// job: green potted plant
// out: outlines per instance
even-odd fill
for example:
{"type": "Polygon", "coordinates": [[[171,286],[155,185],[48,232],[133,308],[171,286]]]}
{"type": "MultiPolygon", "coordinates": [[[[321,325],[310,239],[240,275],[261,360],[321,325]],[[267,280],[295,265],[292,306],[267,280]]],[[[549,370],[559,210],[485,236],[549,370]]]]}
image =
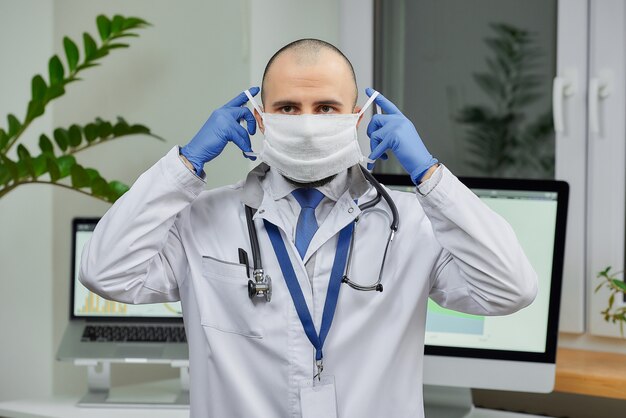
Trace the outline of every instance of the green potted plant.
{"type": "Polygon", "coordinates": [[[107,121],[97,117],[94,121],[83,125],[73,124],[68,127],[58,127],[52,131],[52,135],[40,134],[38,152],[29,151],[24,145],[18,142],[26,130],[34,120],[43,115],[48,104],[63,95],[68,84],[81,80],[78,75],[88,68],[100,65],[101,59],[117,48],[128,48],[129,44],[120,41],[126,38],[139,37],[135,30],[151,25],[141,18],[116,15],[111,18],[101,14],[95,18],[100,40],[96,41],[88,32],[83,33],[83,51],[82,55],[74,41],[67,37],[63,38],[66,66],[56,54],[50,58],[48,68],[48,81],[38,74],[31,79],[31,96],[25,115],[21,120],[13,114],[7,115],[7,129],[0,127],[0,199],[19,186],[31,183],[44,183],[71,189],[111,203],[117,200],[130,187],[116,180],[107,181],[93,168],[85,167],[77,162],[76,155],[82,150],[129,135],[142,134],[164,141],[162,138],[152,133],[148,127],[140,124],[131,124],[119,115],[116,121],[107,121]],[[17,144],[17,158],[13,159],[8,156],[8,152],[17,144]]]}
{"type": "Polygon", "coordinates": [[[601,312],[605,320],[614,324],[619,323],[621,336],[624,337],[624,324],[626,321],[626,306],[614,308],[616,297],[623,298],[626,293],[626,283],[617,277],[624,272],[611,272],[611,265],[597,274],[597,278],[601,279],[602,281],[595,289],[594,293],[596,293],[603,287],[609,288],[610,293],[607,308],[601,312]]]}
{"type": "Polygon", "coordinates": [[[463,107],[456,120],[467,127],[468,158],[467,164],[482,175],[497,177],[525,177],[552,178],[554,174],[554,134],[551,109],[547,109],[534,120],[527,120],[526,114],[543,96],[543,75],[537,71],[543,53],[537,43],[537,37],[535,33],[503,23],[494,23],[489,25],[494,31],[496,36],[485,39],[485,43],[494,54],[486,60],[488,71],[474,74],[474,80],[491,101],[489,105],[470,105],[463,107]]]}

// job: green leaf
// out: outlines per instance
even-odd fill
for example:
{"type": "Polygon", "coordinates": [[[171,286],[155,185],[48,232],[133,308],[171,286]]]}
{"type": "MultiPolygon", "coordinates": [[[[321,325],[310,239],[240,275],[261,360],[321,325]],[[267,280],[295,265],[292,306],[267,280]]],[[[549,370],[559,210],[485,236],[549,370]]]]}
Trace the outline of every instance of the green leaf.
{"type": "Polygon", "coordinates": [[[64,44],[64,47],[67,59],[70,72],[75,72],[77,64],[79,60],[79,50],[77,46],[71,39],[66,36],[63,40],[64,44]]]}
{"type": "Polygon", "coordinates": [[[82,132],[80,126],[74,124],[70,126],[68,134],[69,134],[68,141],[70,146],[73,147],[80,145],[82,138],[82,132]]]}
{"type": "Polygon", "coordinates": [[[124,48],[128,48],[129,46],[129,44],[121,43],[116,43],[114,44],[108,44],[107,47],[109,49],[124,48]]]}
{"type": "Polygon", "coordinates": [[[46,92],[47,86],[44,80],[41,75],[37,75],[32,78],[31,87],[32,93],[31,95],[33,100],[43,100],[45,96],[46,92]]]}
{"type": "Polygon", "coordinates": [[[113,132],[114,136],[120,136],[127,135],[129,132],[130,128],[128,124],[123,118],[119,117],[118,116],[118,121],[113,128],[113,132]]]}
{"type": "Polygon", "coordinates": [[[615,297],[615,293],[612,293],[609,298],[608,303],[608,310],[612,309],[614,303],[615,297]]]}
{"type": "Polygon", "coordinates": [[[122,27],[124,23],[124,17],[118,14],[119,15],[114,15],[111,25],[111,33],[116,34],[122,30],[122,27]]]}
{"type": "Polygon", "coordinates": [[[57,144],[62,151],[66,151],[68,147],[69,141],[69,136],[68,131],[62,128],[56,128],[53,133],[54,139],[57,144]]]}
{"type": "Polygon", "coordinates": [[[121,33],[116,35],[112,35],[110,39],[115,39],[127,37],[139,37],[139,35],[135,33],[129,32],[127,33],[121,33]]]}
{"type": "Polygon", "coordinates": [[[5,186],[6,186],[11,178],[11,174],[10,176],[9,171],[4,164],[0,162],[0,185],[5,186]]]}
{"type": "Polygon", "coordinates": [[[44,105],[43,100],[30,100],[28,106],[27,111],[26,120],[32,120],[39,116],[40,116],[44,113],[45,109],[44,105]]]}
{"type": "Polygon", "coordinates": [[[19,172],[18,168],[17,163],[11,160],[3,154],[0,154],[0,158],[5,166],[14,182],[17,182],[19,179],[19,172]]]}
{"type": "Polygon", "coordinates": [[[91,143],[97,136],[97,129],[95,124],[91,123],[89,123],[84,127],[83,131],[86,139],[88,143],[91,143]]]}
{"type": "Polygon", "coordinates": [[[92,168],[86,168],[85,171],[89,178],[90,182],[90,185],[96,178],[100,178],[101,177],[98,171],[92,168]]]}
{"type": "Polygon", "coordinates": [[[53,144],[52,143],[48,137],[44,134],[42,134],[39,139],[39,146],[42,152],[45,153],[54,154],[53,144]]]}
{"type": "Polygon", "coordinates": [[[129,127],[129,133],[134,134],[150,134],[150,129],[143,125],[139,124],[136,124],[129,127]]]}
{"type": "Polygon", "coordinates": [[[48,154],[41,154],[36,157],[32,159],[35,174],[35,178],[37,178],[44,174],[47,170],[46,163],[46,159],[48,154]]]}
{"type": "Polygon", "coordinates": [[[132,17],[128,17],[130,18],[125,18],[123,23],[122,25],[122,29],[127,30],[125,29],[130,29],[143,26],[150,25],[148,22],[140,18],[132,17]]]}
{"type": "Polygon", "coordinates": [[[101,139],[105,139],[108,137],[112,134],[113,128],[110,122],[105,121],[97,117],[96,122],[96,126],[98,135],[101,139]]]}
{"type": "Polygon", "coordinates": [[[111,22],[108,17],[104,16],[106,15],[100,14],[102,15],[98,15],[96,20],[99,33],[102,40],[103,41],[107,40],[109,38],[111,31],[111,22]]]}
{"type": "Polygon", "coordinates": [[[110,193],[108,197],[112,198],[111,202],[116,200],[127,191],[129,190],[129,186],[121,182],[114,180],[115,181],[110,181],[108,184],[110,193]]]}
{"type": "Polygon", "coordinates": [[[60,173],[60,178],[63,178],[69,176],[71,172],[71,167],[76,164],[75,158],[71,155],[64,155],[57,158],[56,161],[58,165],[60,173]]]}
{"type": "Polygon", "coordinates": [[[102,177],[98,177],[93,180],[91,184],[91,190],[93,195],[97,196],[104,197],[107,195],[108,191],[108,185],[107,183],[102,177]]]}
{"type": "Polygon", "coordinates": [[[58,56],[54,55],[49,62],[49,71],[50,85],[54,85],[62,82],[64,78],[64,68],[58,56]]]}
{"type": "Polygon", "coordinates": [[[626,293],[626,283],[623,281],[617,279],[613,279],[612,282],[613,286],[614,285],[621,290],[621,291],[626,293]]]}
{"type": "Polygon", "coordinates": [[[76,69],[79,70],[83,70],[92,67],[98,66],[101,64],[94,62],[89,62],[87,63],[82,64],[76,69]]]}
{"type": "Polygon", "coordinates": [[[48,156],[46,159],[46,164],[47,170],[50,176],[51,182],[55,182],[61,177],[60,173],[60,169],[57,163],[55,158],[48,156]]]}
{"type": "Polygon", "coordinates": [[[43,101],[48,102],[55,98],[62,96],[65,92],[64,85],[63,83],[58,83],[60,84],[55,84],[50,86],[46,91],[46,94],[43,101]]]}
{"type": "Polygon", "coordinates": [[[85,53],[85,57],[86,61],[92,59],[97,52],[98,51],[97,46],[94,40],[90,34],[84,31],[83,36],[84,47],[85,53]]]}
{"type": "Polygon", "coordinates": [[[18,144],[17,148],[17,152],[19,159],[19,161],[23,163],[28,173],[34,178],[36,177],[35,172],[30,153],[27,149],[23,144],[18,144]]]}
{"type": "Polygon", "coordinates": [[[4,130],[0,128],[0,150],[4,149],[4,148],[8,142],[8,136],[4,130]]]}
{"type": "Polygon", "coordinates": [[[71,182],[73,187],[77,188],[86,187],[90,185],[90,180],[88,175],[83,167],[78,164],[74,164],[70,169],[71,175],[71,182]]]}
{"type": "Polygon", "coordinates": [[[8,135],[9,137],[13,137],[19,130],[21,128],[21,124],[17,118],[12,114],[8,114],[7,116],[8,126],[8,135]]]}
{"type": "Polygon", "coordinates": [[[109,54],[108,49],[107,47],[103,47],[99,49],[98,49],[95,54],[92,55],[92,59],[96,59],[101,58],[109,54]]]}
{"type": "Polygon", "coordinates": [[[605,282],[601,283],[594,289],[594,293],[597,293],[604,284],[604,283],[605,282]]]}

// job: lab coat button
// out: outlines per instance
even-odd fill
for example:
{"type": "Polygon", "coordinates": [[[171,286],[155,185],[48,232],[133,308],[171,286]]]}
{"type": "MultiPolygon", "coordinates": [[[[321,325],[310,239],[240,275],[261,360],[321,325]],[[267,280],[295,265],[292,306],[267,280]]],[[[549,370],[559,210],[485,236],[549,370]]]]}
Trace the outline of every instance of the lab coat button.
{"type": "Polygon", "coordinates": [[[355,208],[350,207],[348,210],[348,213],[353,213],[354,209],[355,208]]]}
{"type": "Polygon", "coordinates": [[[262,214],[266,211],[264,209],[260,209],[259,212],[259,214],[262,214]]]}

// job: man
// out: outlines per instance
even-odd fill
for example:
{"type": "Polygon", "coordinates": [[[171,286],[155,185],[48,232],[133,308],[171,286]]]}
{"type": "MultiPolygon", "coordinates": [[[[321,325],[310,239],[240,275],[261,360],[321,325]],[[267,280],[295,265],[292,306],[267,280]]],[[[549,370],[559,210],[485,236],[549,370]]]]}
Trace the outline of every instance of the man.
{"type": "MultiPolygon", "coordinates": [[[[423,417],[422,368],[426,309],[428,296],[444,307],[479,315],[508,315],[530,304],[537,293],[537,278],[510,227],[430,155],[411,122],[382,94],[374,98],[385,114],[375,115],[368,127],[373,160],[392,151],[416,184],[416,194],[389,190],[400,216],[400,227],[390,247],[382,280],[384,292],[361,292],[344,284],[330,291],[342,234],[362,214],[354,239],[349,279],[364,285],[376,282],[389,230],[389,205],[382,202],[362,213],[357,204],[371,200],[376,194],[359,168],[360,153],[349,152],[339,161],[326,134],[350,148],[352,129],[334,129],[335,123],[360,122],[356,83],[351,63],[335,47],[320,40],[303,39],[285,46],[269,61],[262,81],[262,104],[253,114],[244,104],[249,100],[243,93],[213,113],[188,145],[174,147],[139,179],[104,215],[83,251],[79,278],[85,286],[104,297],[129,304],[181,301],[189,346],[191,415],[195,417],[267,417],[328,416],[353,417],[423,417]],[[261,163],[236,185],[205,191],[204,164],[217,157],[230,140],[245,152],[251,152],[249,134],[255,134],[257,124],[266,135],[261,163]],[[247,295],[248,271],[240,259],[238,248],[252,254],[244,206],[252,207],[264,271],[272,277],[272,300],[247,295]],[[248,131],[239,124],[245,119],[248,131]]],[[[252,88],[250,98],[260,90],[252,88]]]]}

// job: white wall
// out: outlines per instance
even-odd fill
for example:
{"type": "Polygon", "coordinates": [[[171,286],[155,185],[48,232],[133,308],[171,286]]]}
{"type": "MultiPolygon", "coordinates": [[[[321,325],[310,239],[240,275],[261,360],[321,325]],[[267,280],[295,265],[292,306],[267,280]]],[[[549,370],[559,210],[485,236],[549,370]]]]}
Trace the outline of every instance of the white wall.
{"type": "MultiPolygon", "coordinates": [[[[52,392],[52,311],[52,275],[53,261],[51,248],[52,236],[52,190],[44,185],[30,184],[16,188],[0,200],[0,293],[2,300],[0,307],[0,400],[20,397],[26,394],[45,395],[52,392]]],[[[6,113],[13,113],[22,121],[30,95],[30,79],[36,72],[47,71],[47,61],[52,50],[52,2],[29,0],[12,1],[0,0],[0,126],[6,129],[6,113]]],[[[31,125],[19,142],[32,149],[36,149],[40,130],[49,130],[52,122],[52,116],[48,113],[31,125]]],[[[15,157],[16,144],[8,155],[15,157]]]]}

